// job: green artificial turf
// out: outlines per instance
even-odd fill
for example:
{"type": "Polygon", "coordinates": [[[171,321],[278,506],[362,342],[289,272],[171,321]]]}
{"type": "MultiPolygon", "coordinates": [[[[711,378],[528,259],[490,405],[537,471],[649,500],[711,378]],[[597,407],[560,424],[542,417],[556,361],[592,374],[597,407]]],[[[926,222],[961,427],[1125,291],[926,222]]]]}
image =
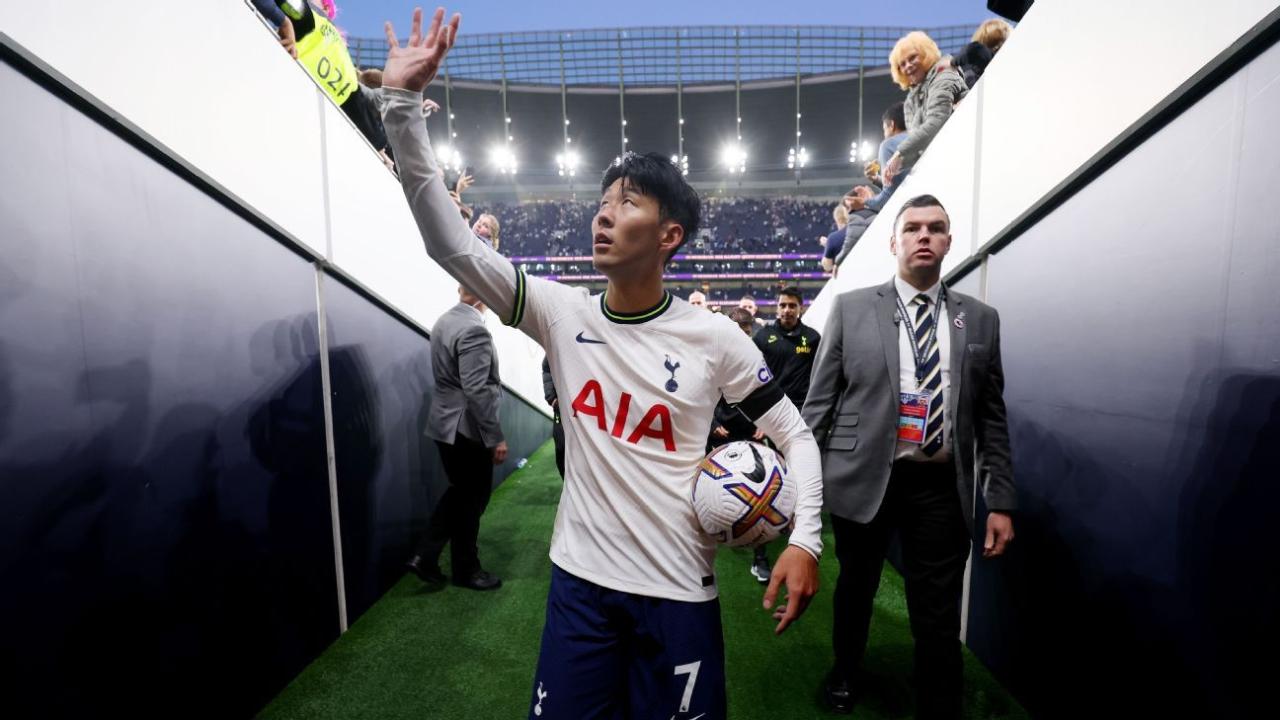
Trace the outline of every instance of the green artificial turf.
{"type": "MultiPolygon", "coordinates": [[[[441,718],[492,719],[525,718],[537,657],[550,570],[547,552],[561,484],[549,443],[497,489],[481,524],[480,551],[485,567],[503,579],[504,586],[496,592],[476,592],[450,586],[431,592],[417,578],[407,575],[281,693],[259,716],[272,719],[441,718]]],[[[837,570],[829,531],[824,540],[828,551],[821,565],[821,590],[803,618],[779,638],[772,634],[773,621],[761,606],[763,587],[749,575],[750,550],[722,549],[716,560],[726,646],[729,716],[735,720],[786,720],[831,716],[820,704],[818,687],[831,662],[830,637],[833,591],[837,570]]],[[[911,644],[902,579],[886,564],[872,623],[866,666],[876,680],[855,710],[854,718],[905,718],[913,714],[910,685],[911,644]]],[[[1027,714],[966,650],[966,716],[970,718],[1023,718],[1027,714]]]]}

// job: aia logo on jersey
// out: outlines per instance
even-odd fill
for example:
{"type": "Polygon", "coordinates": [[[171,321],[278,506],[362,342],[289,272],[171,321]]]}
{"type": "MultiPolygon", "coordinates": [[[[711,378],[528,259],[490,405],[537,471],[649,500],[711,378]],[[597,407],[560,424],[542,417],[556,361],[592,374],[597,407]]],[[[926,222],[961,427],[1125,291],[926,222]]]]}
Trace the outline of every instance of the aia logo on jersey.
{"type": "MultiPolygon", "coordinates": [[[[612,429],[609,428],[608,413],[599,381],[592,379],[586,382],[573,401],[572,406],[575,417],[582,415],[596,418],[598,429],[609,433],[616,438],[622,438],[631,414],[632,394],[622,393],[616,410],[613,414],[612,429]]],[[[673,434],[670,408],[659,403],[648,408],[626,438],[626,442],[636,444],[646,437],[661,440],[667,452],[676,452],[673,434]]]]}

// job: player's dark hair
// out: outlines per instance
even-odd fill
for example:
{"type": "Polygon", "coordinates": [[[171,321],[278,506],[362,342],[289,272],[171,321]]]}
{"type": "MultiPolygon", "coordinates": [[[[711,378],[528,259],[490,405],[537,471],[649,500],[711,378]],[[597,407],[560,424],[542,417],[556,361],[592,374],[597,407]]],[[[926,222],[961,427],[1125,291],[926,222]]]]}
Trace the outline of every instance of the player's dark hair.
{"type": "Polygon", "coordinates": [[[803,304],[803,297],[802,292],[798,286],[794,285],[790,285],[782,288],[779,292],[779,296],[787,296],[795,298],[798,304],[803,304]]]}
{"type": "Polygon", "coordinates": [[[657,201],[661,220],[670,220],[681,226],[684,232],[681,242],[667,257],[668,262],[699,229],[701,204],[698,194],[688,183],[679,169],[667,158],[658,153],[643,153],[627,152],[605,170],[601,185],[602,195],[616,180],[623,179],[623,184],[657,201]]]}

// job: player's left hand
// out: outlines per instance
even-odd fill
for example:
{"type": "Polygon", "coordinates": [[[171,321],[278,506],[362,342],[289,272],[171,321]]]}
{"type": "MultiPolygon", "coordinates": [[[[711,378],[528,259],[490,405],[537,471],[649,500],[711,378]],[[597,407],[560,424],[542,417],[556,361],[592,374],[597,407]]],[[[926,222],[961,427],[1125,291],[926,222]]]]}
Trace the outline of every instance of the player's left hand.
{"type": "Polygon", "coordinates": [[[780,587],[785,581],[786,593],[785,604],[774,609],[773,618],[780,621],[775,629],[775,635],[780,634],[805,611],[819,588],[818,563],[816,559],[802,548],[795,546],[788,546],[781,554],[773,567],[771,579],[764,595],[763,604],[765,609],[772,609],[780,587]]]}
{"type": "Polygon", "coordinates": [[[391,23],[387,21],[385,28],[388,45],[388,54],[383,75],[384,87],[408,89],[413,92],[422,92],[434,78],[445,57],[454,44],[460,23],[460,15],[455,13],[448,24],[444,24],[445,10],[437,7],[425,36],[422,32],[422,10],[415,7],[408,43],[400,47],[391,23]]]}

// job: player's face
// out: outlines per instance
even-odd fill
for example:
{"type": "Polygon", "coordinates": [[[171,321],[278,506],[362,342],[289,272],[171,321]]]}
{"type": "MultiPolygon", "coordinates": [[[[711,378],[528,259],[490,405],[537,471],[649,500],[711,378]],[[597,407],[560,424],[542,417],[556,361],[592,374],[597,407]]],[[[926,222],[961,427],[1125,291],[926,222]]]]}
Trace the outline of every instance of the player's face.
{"type": "Polygon", "coordinates": [[[655,198],[643,194],[629,185],[624,185],[625,178],[620,178],[607,188],[601,199],[598,210],[592,221],[593,250],[592,254],[594,266],[606,275],[613,271],[633,268],[643,272],[652,266],[661,267],[667,255],[682,237],[682,230],[670,220],[662,220],[659,204],[655,198]]]}
{"type": "Polygon", "coordinates": [[[754,300],[747,298],[742,298],[739,302],[739,307],[745,309],[754,316],[757,314],[757,307],[754,300]]]}
{"type": "Polygon", "coordinates": [[[777,311],[778,319],[781,326],[785,329],[789,330],[795,327],[799,320],[800,310],[800,305],[798,299],[794,297],[786,295],[782,295],[778,297],[777,311]]]}
{"type": "Polygon", "coordinates": [[[949,220],[944,210],[936,206],[907,209],[899,219],[895,234],[891,240],[891,250],[897,257],[900,271],[911,273],[921,270],[939,270],[943,260],[950,248],[952,239],[949,230],[949,220]]]}

